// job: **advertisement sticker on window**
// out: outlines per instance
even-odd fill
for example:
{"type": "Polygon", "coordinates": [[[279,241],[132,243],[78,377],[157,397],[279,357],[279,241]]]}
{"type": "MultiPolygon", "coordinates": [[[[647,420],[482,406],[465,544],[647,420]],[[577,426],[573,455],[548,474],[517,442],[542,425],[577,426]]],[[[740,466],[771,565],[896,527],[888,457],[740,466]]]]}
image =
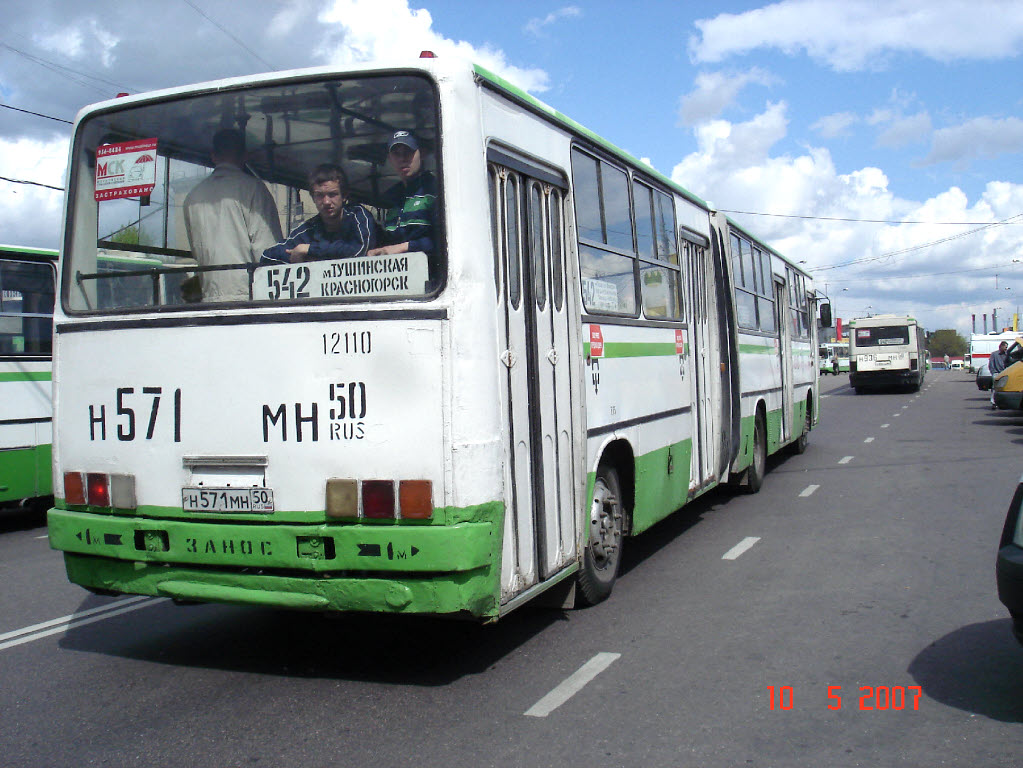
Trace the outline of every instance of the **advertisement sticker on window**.
{"type": "Polygon", "coordinates": [[[99,146],[96,151],[95,201],[99,201],[123,198],[150,196],[155,186],[156,176],[157,138],[99,146]]]}

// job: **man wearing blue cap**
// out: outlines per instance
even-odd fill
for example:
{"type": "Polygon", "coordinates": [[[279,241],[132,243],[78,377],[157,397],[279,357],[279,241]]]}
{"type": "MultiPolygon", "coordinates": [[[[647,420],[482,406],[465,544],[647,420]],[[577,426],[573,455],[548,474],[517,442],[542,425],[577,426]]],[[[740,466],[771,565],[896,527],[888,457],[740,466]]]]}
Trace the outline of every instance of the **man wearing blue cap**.
{"type": "Polygon", "coordinates": [[[434,221],[437,192],[435,176],[427,171],[423,171],[420,147],[416,138],[409,131],[396,131],[388,143],[388,159],[401,180],[386,193],[387,212],[382,233],[383,246],[370,251],[370,255],[391,254],[420,251],[430,254],[434,249],[434,221]]]}

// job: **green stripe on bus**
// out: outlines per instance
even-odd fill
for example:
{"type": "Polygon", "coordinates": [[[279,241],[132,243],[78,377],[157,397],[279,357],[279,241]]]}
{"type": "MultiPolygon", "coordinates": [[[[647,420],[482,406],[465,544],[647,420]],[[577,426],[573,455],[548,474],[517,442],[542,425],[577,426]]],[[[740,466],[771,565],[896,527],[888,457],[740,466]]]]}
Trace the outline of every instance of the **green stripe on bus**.
{"type": "MultiPolygon", "coordinates": [[[[611,343],[605,342],[602,358],[628,358],[658,356],[676,356],[678,352],[674,342],[615,342],[611,343]]],[[[591,342],[584,342],[583,357],[590,357],[591,342]]],[[[685,350],[688,354],[688,343],[685,350]]]]}
{"type": "Polygon", "coordinates": [[[48,371],[28,371],[26,372],[0,372],[0,382],[14,382],[37,381],[52,381],[52,372],[48,371]]]}
{"type": "Polygon", "coordinates": [[[739,344],[739,353],[758,354],[778,354],[778,350],[773,346],[768,346],[752,344],[739,344]]]}

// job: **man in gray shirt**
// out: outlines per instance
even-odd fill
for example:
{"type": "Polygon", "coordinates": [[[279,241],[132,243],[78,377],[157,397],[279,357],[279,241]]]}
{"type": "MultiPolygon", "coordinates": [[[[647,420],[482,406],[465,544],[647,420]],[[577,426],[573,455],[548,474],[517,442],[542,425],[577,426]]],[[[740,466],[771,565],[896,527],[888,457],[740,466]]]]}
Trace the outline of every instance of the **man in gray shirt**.
{"type": "MultiPolygon", "coordinates": [[[[211,157],[215,165],[213,173],[197,185],[186,197],[184,203],[185,224],[193,255],[201,266],[257,264],[263,251],[282,239],[279,215],[273,199],[264,183],[243,171],[245,154],[243,133],[232,129],[224,129],[214,134],[211,157]]],[[[200,273],[203,301],[236,301],[249,299],[249,280],[247,270],[222,270],[200,273]]]]}
{"type": "Polygon", "coordinates": [[[992,378],[991,399],[992,409],[996,408],[994,395],[995,393],[994,380],[995,376],[1006,368],[1006,364],[1007,342],[1002,341],[997,350],[990,355],[988,365],[989,372],[992,378]]]}

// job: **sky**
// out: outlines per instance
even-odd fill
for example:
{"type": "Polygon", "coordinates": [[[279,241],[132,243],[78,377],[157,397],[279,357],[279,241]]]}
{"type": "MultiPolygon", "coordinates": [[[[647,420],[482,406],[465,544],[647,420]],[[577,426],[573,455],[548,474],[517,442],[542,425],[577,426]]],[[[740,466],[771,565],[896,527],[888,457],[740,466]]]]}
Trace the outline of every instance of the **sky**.
{"type": "Polygon", "coordinates": [[[6,0],[0,50],[0,243],[59,248],[68,141],[74,117],[83,106],[117,95],[268,71],[369,61],[430,50],[441,56],[467,58],[497,72],[717,207],[812,273],[817,289],[829,295],[836,316],[846,319],[881,313],[912,314],[928,329],[954,328],[964,334],[1006,324],[1023,303],[1023,6],[1019,0],[783,0],[773,3],[689,0],[650,2],[401,0],[6,0]]]}

